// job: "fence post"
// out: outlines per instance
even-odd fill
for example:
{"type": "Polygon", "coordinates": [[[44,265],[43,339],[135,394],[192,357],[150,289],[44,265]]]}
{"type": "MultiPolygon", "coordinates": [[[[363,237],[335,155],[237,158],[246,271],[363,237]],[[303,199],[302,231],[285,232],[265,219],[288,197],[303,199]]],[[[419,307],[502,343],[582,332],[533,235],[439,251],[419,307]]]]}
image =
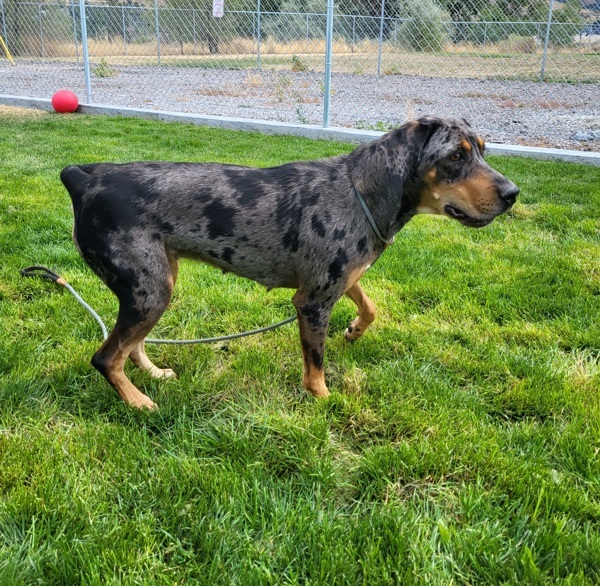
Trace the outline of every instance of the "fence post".
{"type": "Polygon", "coordinates": [[[157,57],[158,65],[161,65],[161,57],[160,34],[159,24],[158,5],[158,1],[154,0],[155,18],[155,27],[157,43],[157,57]]]}
{"type": "Polygon", "coordinates": [[[257,32],[256,31],[257,39],[257,68],[260,72],[261,68],[261,4],[260,0],[257,0],[257,18],[256,22],[257,32]]]}
{"type": "Polygon", "coordinates": [[[196,11],[193,7],[192,11],[193,31],[193,36],[194,54],[196,57],[197,53],[197,47],[196,26],[196,11]]]}
{"type": "Polygon", "coordinates": [[[326,34],[325,74],[324,85],[324,106],[323,127],[328,129],[329,125],[330,113],[331,83],[332,44],[333,32],[333,22],[334,0],[327,0],[327,7],[326,34]]]}
{"type": "Polygon", "coordinates": [[[7,30],[6,19],[4,7],[4,0],[0,0],[0,14],[2,19],[3,31],[3,37],[6,44],[8,45],[7,30]]]}
{"type": "MultiPolygon", "coordinates": [[[[77,32],[76,23],[76,19],[74,7],[74,0],[71,0],[71,11],[73,26],[73,32],[75,44],[76,54],[77,63],[79,63],[79,50],[77,32]]],[[[0,0],[1,3],[2,0],[0,0]]]]}
{"type": "Polygon", "coordinates": [[[122,14],[122,32],[123,36],[124,54],[126,57],[127,53],[127,46],[126,29],[125,8],[124,4],[121,8],[122,14]]]}
{"type": "Polygon", "coordinates": [[[541,65],[541,70],[540,79],[543,83],[544,80],[546,63],[549,40],[552,21],[552,16],[554,0],[550,0],[548,16],[545,38],[544,45],[542,60],[541,65]]]}
{"type": "Polygon", "coordinates": [[[88,105],[93,103],[92,97],[91,80],[89,58],[87,33],[86,14],[85,0],[79,0],[82,42],[84,65],[84,72],[87,97],[87,101],[88,105]]]}
{"type": "Polygon", "coordinates": [[[41,57],[44,58],[45,56],[44,38],[43,34],[42,17],[43,10],[42,9],[42,5],[38,5],[38,16],[39,32],[40,36],[41,52],[41,57]]]}
{"type": "Polygon", "coordinates": [[[309,53],[309,28],[309,16],[310,15],[306,14],[306,53],[309,53]]]}
{"type": "Polygon", "coordinates": [[[381,71],[382,45],[383,41],[384,17],[385,5],[385,0],[382,0],[381,7],[380,27],[379,36],[379,47],[378,51],[377,72],[378,77],[381,71]]]}

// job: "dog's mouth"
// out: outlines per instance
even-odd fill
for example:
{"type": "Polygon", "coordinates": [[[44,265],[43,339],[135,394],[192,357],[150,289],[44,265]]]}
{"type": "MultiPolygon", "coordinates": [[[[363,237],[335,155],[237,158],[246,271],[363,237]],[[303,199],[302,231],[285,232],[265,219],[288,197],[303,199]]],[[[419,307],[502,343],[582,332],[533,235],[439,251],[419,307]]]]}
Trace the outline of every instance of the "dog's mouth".
{"type": "Polygon", "coordinates": [[[444,211],[451,217],[457,220],[462,224],[466,226],[476,228],[480,228],[488,225],[492,222],[494,218],[481,219],[470,216],[458,208],[447,203],[444,207],[444,211]]]}

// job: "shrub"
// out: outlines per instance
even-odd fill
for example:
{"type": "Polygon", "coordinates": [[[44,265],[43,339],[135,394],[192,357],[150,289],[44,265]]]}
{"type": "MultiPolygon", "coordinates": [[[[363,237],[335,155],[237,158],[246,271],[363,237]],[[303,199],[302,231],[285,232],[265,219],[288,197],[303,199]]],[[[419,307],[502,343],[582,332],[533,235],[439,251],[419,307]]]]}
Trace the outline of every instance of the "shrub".
{"type": "Polygon", "coordinates": [[[501,53],[508,54],[513,54],[517,53],[522,54],[533,54],[537,52],[539,40],[537,42],[535,37],[523,36],[512,34],[506,39],[497,45],[497,47],[501,53]]]}
{"type": "Polygon", "coordinates": [[[401,20],[392,36],[402,45],[406,46],[416,51],[435,52],[443,50],[445,45],[450,42],[452,29],[450,15],[433,0],[406,0],[401,7],[400,12],[401,20]]]}
{"type": "Polygon", "coordinates": [[[575,38],[581,30],[583,25],[583,20],[579,8],[579,2],[568,1],[561,9],[554,9],[549,39],[551,44],[555,46],[570,46],[574,44],[575,38]]]}

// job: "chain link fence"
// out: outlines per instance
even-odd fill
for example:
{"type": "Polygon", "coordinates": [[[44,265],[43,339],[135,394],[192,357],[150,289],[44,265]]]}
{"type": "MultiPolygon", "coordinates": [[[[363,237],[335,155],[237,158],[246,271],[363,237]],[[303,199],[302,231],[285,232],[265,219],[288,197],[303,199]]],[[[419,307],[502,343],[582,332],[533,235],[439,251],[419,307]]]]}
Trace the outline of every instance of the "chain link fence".
{"type": "Polygon", "coordinates": [[[230,0],[195,0],[110,0],[108,4],[77,0],[67,2],[0,0],[0,94],[50,98],[53,92],[66,86],[77,93],[83,102],[255,119],[382,130],[423,114],[466,117],[491,141],[597,150],[600,140],[600,0],[526,0],[519,2],[504,0],[341,0],[335,4],[331,32],[327,30],[327,6],[314,0],[230,0]],[[328,41],[331,48],[331,77],[325,75],[328,41]]]}

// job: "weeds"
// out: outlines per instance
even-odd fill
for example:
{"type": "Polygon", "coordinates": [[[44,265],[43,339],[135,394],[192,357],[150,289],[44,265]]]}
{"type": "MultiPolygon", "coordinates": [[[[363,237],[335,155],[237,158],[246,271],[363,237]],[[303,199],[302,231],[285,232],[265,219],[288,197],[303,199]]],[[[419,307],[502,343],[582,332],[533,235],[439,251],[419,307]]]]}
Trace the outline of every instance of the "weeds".
{"type": "Polygon", "coordinates": [[[295,72],[305,72],[309,71],[309,68],[303,60],[296,55],[292,55],[291,62],[291,70],[295,72]]]}
{"type": "Polygon", "coordinates": [[[309,120],[305,112],[304,108],[302,104],[298,104],[296,108],[296,114],[298,121],[302,124],[309,124],[309,120]]]}
{"type": "Polygon", "coordinates": [[[94,76],[100,78],[108,78],[117,76],[117,71],[105,58],[101,58],[98,64],[92,67],[91,71],[94,76]]]}

